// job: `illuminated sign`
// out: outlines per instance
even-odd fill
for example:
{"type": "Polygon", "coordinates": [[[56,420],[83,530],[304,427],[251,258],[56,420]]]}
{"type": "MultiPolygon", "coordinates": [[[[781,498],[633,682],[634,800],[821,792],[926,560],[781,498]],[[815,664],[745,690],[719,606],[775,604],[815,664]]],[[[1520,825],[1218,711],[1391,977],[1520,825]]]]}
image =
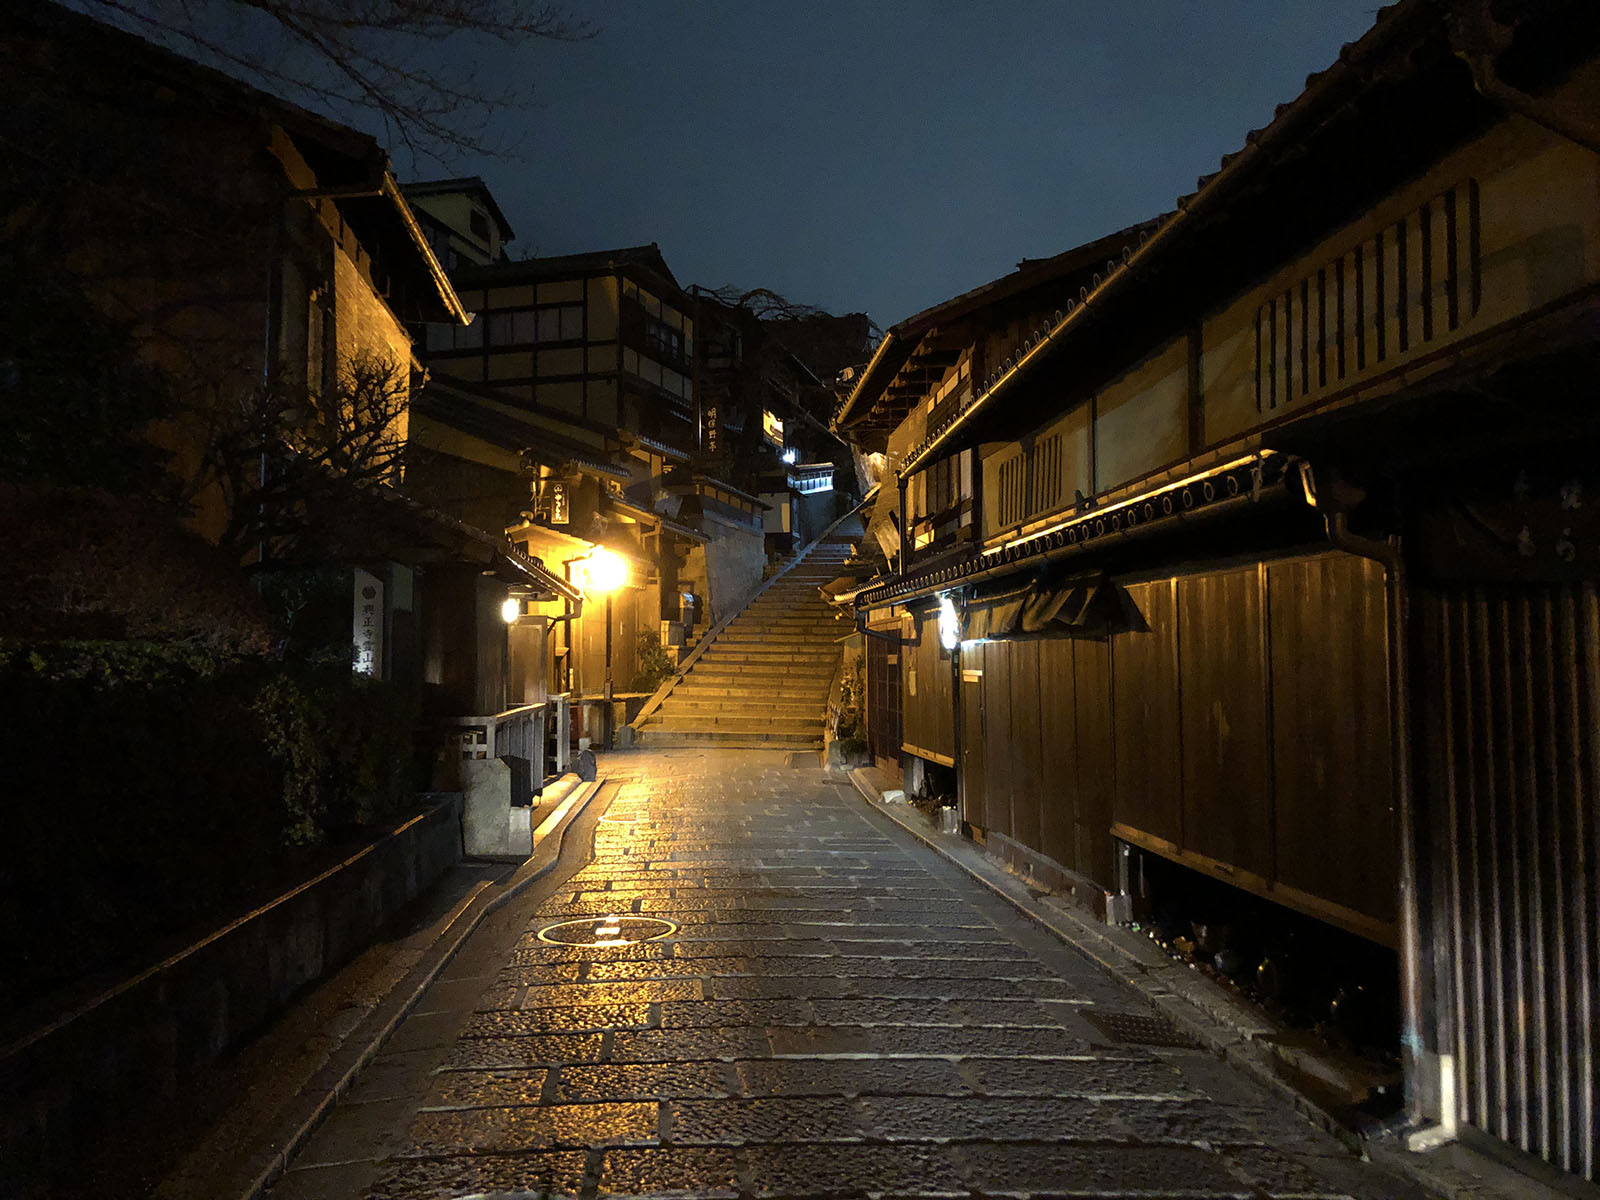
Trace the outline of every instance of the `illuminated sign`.
{"type": "Polygon", "coordinates": [[[354,572],[353,601],[353,668],[356,673],[375,678],[382,678],[383,643],[384,585],[375,575],[358,568],[354,572]]]}
{"type": "Polygon", "coordinates": [[[763,410],[763,432],[767,441],[780,448],[784,445],[784,422],[770,410],[763,410]]]}
{"type": "Polygon", "coordinates": [[[555,525],[565,525],[570,523],[570,512],[567,486],[564,482],[552,481],[549,486],[549,504],[550,524],[555,525]]]}

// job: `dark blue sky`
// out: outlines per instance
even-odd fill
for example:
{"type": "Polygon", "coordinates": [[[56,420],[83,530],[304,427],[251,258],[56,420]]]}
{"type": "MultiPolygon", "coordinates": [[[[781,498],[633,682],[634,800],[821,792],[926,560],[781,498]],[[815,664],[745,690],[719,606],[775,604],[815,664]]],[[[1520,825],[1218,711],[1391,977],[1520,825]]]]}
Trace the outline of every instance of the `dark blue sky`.
{"type": "Polygon", "coordinates": [[[578,44],[540,43],[518,52],[513,68],[536,79],[540,106],[516,117],[526,160],[466,162],[456,169],[486,178],[528,253],[554,254],[656,241],[683,284],[765,286],[834,311],[865,310],[883,326],[1010,270],[1019,258],[1049,255],[1164,210],[1305,84],[1374,20],[1374,0],[1064,0],[845,2],[596,0],[582,7],[601,27],[596,39],[578,44]]]}
{"type": "MultiPolygon", "coordinates": [[[[394,147],[402,179],[475,174],[485,177],[519,236],[514,250],[545,256],[657,241],[681,282],[769,289],[836,312],[866,311],[883,326],[1011,270],[1020,257],[1044,257],[1173,208],[1175,200],[1303,88],[1306,74],[1323,69],[1375,19],[1374,0],[552,0],[597,26],[597,37],[579,43],[540,41],[512,50],[478,37],[388,50],[401,65],[469,67],[484,94],[531,83],[536,106],[500,115],[486,140],[520,145],[518,157],[415,164],[394,147]]],[[[275,60],[275,38],[240,0],[67,0],[105,19],[125,4],[178,15],[259,67],[275,60]]],[[[377,131],[373,119],[291,91],[288,97],[377,131]]]]}

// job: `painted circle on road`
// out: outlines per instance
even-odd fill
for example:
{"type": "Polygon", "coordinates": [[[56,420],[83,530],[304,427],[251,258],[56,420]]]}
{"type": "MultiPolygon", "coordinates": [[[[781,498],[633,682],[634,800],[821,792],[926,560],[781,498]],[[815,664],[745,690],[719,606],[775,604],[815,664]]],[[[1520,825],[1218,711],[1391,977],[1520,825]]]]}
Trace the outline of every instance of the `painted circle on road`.
{"type": "Polygon", "coordinates": [[[616,947],[668,937],[679,929],[675,922],[651,917],[611,915],[559,922],[540,929],[537,935],[540,940],[550,944],[573,946],[616,947]]]}

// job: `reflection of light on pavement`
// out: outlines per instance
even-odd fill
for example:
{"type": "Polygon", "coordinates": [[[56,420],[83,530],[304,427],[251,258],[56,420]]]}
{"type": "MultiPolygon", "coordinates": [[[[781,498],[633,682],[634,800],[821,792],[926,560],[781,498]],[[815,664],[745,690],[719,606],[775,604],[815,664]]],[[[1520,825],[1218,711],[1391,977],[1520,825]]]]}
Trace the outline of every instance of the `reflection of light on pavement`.
{"type": "Polygon", "coordinates": [[[555,827],[571,808],[576,798],[576,790],[562,801],[548,817],[538,826],[533,835],[533,841],[536,846],[555,827]]]}

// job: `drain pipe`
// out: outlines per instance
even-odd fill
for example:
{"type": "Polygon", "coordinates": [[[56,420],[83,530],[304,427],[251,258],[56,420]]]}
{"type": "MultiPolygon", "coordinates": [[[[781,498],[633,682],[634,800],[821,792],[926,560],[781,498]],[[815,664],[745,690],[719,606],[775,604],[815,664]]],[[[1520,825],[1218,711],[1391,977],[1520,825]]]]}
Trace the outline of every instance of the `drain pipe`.
{"type": "Polygon", "coordinates": [[[855,632],[867,637],[887,641],[897,646],[904,644],[900,634],[870,629],[865,626],[866,610],[857,609],[855,619],[855,632]]]}
{"type": "Polygon", "coordinates": [[[1392,701],[1397,742],[1393,766],[1396,823],[1398,832],[1398,897],[1401,981],[1401,1040],[1407,1100],[1407,1148],[1418,1152],[1455,1139],[1457,1126],[1452,1056],[1439,1054],[1428,1083],[1439,1112],[1437,1119],[1428,1114],[1421,1084],[1430,1057],[1423,1040],[1423,958],[1420,929],[1416,814],[1412,786],[1412,735],[1408,651],[1408,591],[1399,537],[1378,540],[1351,533],[1347,508],[1331,496],[1320,504],[1314,471],[1308,462],[1298,464],[1307,503],[1321,511],[1329,544],[1341,551],[1377,562],[1384,567],[1391,666],[1392,701]]]}

